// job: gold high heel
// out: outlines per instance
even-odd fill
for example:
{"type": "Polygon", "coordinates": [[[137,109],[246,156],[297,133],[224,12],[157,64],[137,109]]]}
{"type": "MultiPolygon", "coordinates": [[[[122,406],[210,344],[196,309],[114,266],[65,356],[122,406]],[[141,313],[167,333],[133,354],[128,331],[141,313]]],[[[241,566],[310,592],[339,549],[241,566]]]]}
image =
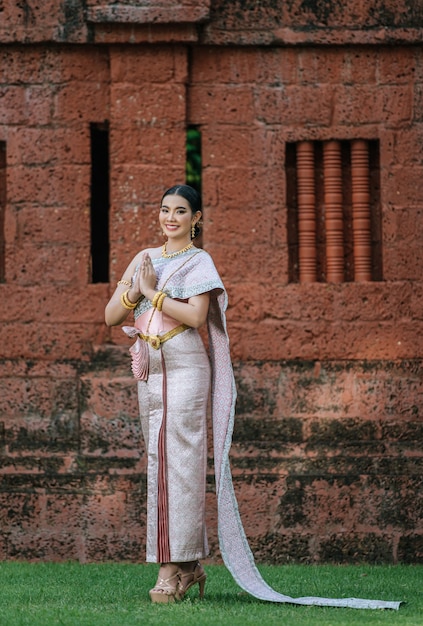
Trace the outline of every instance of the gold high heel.
{"type": "Polygon", "coordinates": [[[204,593],[206,580],[207,576],[202,566],[199,561],[197,561],[192,572],[184,573],[180,570],[179,571],[180,582],[179,585],[179,598],[182,600],[185,595],[190,588],[194,585],[198,583],[199,585],[199,593],[200,599],[204,599],[204,593]],[[189,578],[185,584],[183,580],[189,578]]]}
{"type": "Polygon", "coordinates": [[[176,600],[180,600],[180,587],[181,581],[179,571],[172,576],[166,579],[159,578],[154,588],[149,591],[150,598],[153,603],[171,603],[176,600]],[[174,579],[176,579],[175,585],[168,584],[174,579]]]}

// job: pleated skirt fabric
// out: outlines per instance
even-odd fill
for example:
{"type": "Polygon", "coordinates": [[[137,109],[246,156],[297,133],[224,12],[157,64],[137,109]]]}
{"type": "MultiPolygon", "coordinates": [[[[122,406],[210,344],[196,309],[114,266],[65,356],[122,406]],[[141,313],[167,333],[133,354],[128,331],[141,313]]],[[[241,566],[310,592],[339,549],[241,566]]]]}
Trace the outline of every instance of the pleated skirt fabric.
{"type": "Polygon", "coordinates": [[[141,423],[148,458],[147,481],[147,523],[146,562],[184,562],[204,558],[208,553],[205,517],[205,487],[207,463],[207,428],[206,419],[210,385],[210,362],[199,333],[194,329],[189,329],[164,343],[159,351],[150,347],[150,367],[148,381],[138,381],[138,393],[141,423]]]}

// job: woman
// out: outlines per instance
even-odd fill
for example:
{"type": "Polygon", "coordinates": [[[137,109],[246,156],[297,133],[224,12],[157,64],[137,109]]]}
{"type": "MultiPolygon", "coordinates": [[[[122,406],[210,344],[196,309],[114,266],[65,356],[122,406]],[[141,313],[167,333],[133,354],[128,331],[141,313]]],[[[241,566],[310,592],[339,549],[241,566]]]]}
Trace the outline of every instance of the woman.
{"type": "Polygon", "coordinates": [[[123,327],[127,335],[138,338],[131,349],[133,373],[138,380],[138,391],[142,429],[148,455],[147,488],[147,561],[161,563],[156,586],[149,592],[152,602],[169,602],[182,599],[189,588],[198,583],[203,598],[206,575],[200,561],[208,552],[205,523],[206,431],[206,412],[210,389],[212,411],[219,542],[224,562],[240,586],[256,597],[277,602],[365,608],[398,608],[399,603],[350,599],[338,600],[308,597],[295,599],[276,592],[265,583],[257,569],[242,527],[232,483],[228,454],[231,443],[236,395],[225,320],[227,300],[223,284],[209,254],[193,246],[202,214],[200,194],[186,184],[167,189],[162,198],[158,221],[167,240],[163,246],[140,251],[128,266],[106,308],[105,319],[108,326],[121,324],[130,312],[134,311],[135,327],[123,327]],[[197,330],[207,321],[210,356],[206,352],[197,330]]]}

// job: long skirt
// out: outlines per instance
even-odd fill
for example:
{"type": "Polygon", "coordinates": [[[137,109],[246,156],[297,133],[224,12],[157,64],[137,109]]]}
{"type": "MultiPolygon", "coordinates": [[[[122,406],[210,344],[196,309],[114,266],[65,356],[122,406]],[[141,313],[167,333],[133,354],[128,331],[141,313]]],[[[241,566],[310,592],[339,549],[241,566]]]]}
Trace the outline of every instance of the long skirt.
{"type": "Polygon", "coordinates": [[[147,483],[147,538],[146,561],[151,562],[185,562],[204,558],[208,553],[205,519],[205,488],[207,461],[207,433],[206,418],[210,384],[210,363],[200,336],[195,329],[189,329],[165,342],[158,351],[149,346],[150,360],[148,381],[138,381],[138,395],[142,430],[148,458],[147,483]]]}

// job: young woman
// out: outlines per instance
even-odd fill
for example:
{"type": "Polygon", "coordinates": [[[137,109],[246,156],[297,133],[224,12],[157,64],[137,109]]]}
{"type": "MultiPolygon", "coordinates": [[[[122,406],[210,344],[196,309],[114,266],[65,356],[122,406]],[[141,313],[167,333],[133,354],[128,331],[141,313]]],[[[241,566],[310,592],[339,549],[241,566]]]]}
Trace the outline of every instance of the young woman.
{"type": "Polygon", "coordinates": [[[206,575],[200,561],[208,552],[205,522],[205,486],[207,457],[206,412],[210,395],[212,413],[219,542],[223,560],[238,584],[257,598],[278,602],[361,608],[398,608],[399,603],[362,600],[351,598],[339,600],[310,597],[295,599],[276,592],[265,583],[257,569],[242,527],[232,483],[229,461],[236,395],[225,318],[227,299],[225,289],[209,254],[193,245],[202,214],[200,194],[186,184],[167,189],[162,198],[159,213],[159,223],[167,240],[163,246],[140,251],[129,264],[106,308],[105,319],[108,326],[122,324],[130,311],[134,312],[135,326],[122,328],[136,343],[131,347],[133,372],[138,381],[138,393],[142,429],[148,457],[147,486],[147,561],[160,563],[158,579],[150,594],[152,602],[169,602],[182,599],[188,589],[197,584],[203,598],[206,575]],[[207,322],[209,350],[207,354],[197,329],[207,322]]]}
{"type": "Polygon", "coordinates": [[[138,386],[141,421],[148,457],[147,550],[147,562],[161,562],[158,580],[150,595],[154,602],[166,602],[181,598],[189,587],[197,583],[203,596],[206,575],[198,560],[208,555],[205,521],[205,486],[207,461],[206,414],[210,388],[210,362],[197,329],[205,323],[209,313],[211,294],[214,299],[223,292],[223,286],[209,254],[193,246],[193,239],[199,231],[198,223],[201,218],[201,206],[199,194],[189,186],[177,186],[168,190],[162,198],[159,215],[160,226],[167,239],[163,246],[142,251],[131,261],[106,308],[106,324],[111,325],[121,324],[134,308],[135,329],[126,328],[127,333],[138,338],[132,349],[134,373],[139,380],[138,386]]]}

